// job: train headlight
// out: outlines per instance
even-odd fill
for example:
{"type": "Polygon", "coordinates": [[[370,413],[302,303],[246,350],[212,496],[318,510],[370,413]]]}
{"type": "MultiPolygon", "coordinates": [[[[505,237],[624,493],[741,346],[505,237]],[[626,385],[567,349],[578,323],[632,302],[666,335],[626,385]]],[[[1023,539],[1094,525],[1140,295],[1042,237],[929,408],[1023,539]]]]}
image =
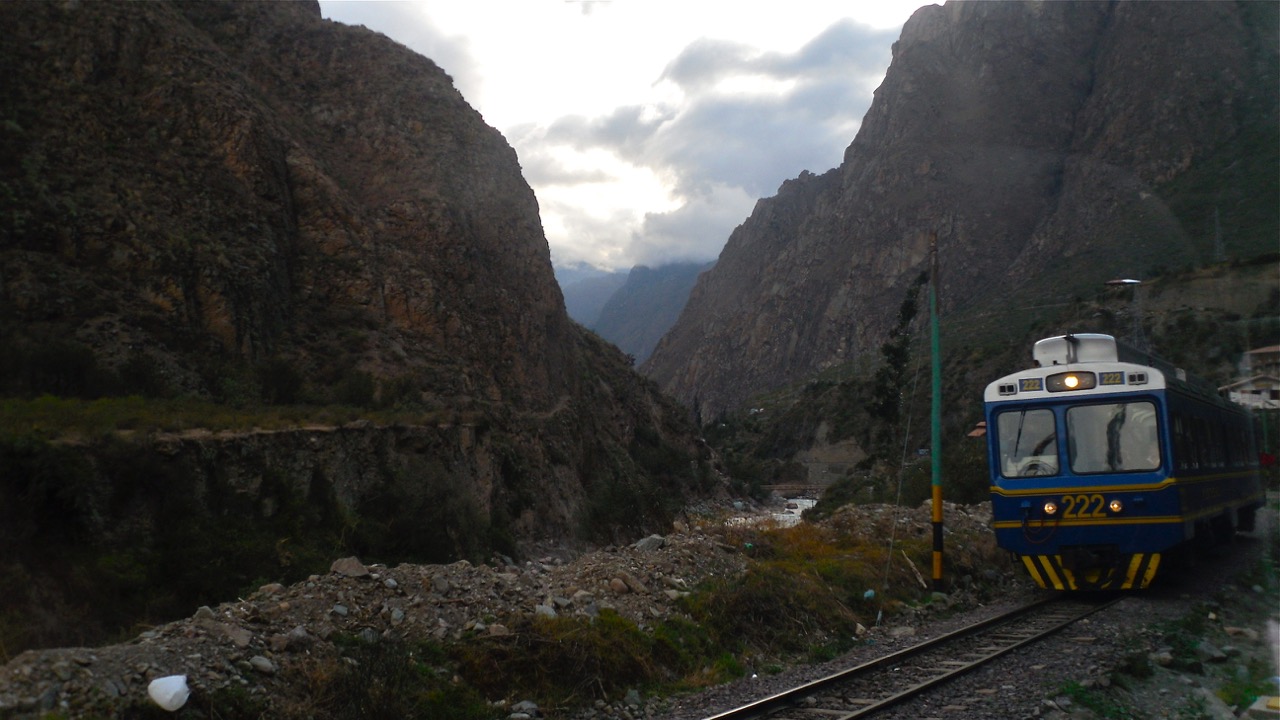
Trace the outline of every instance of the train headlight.
{"type": "Polygon", "coordinates": [[[1066,392],[1091,389],[1097,387],[1097,374],[1090,372],[1065,372],[1046,376],[1045,388],[1050,392],[1066,392]]]}
{"type": "Polygon", "coordinates": [[[1058,507],[1056,503],[1052,501],[1045,501],[1043,508],[1044,513],[1051,516],[1057,513],[1058,507]]]}
{"type": "Polygon", "coordinates": [[[1112,499],[1108,505],[1109,508],[1112,513],[1119,513],[1123,511],[1124,507],[1123,502],[1119,499],[1112,499]]]}

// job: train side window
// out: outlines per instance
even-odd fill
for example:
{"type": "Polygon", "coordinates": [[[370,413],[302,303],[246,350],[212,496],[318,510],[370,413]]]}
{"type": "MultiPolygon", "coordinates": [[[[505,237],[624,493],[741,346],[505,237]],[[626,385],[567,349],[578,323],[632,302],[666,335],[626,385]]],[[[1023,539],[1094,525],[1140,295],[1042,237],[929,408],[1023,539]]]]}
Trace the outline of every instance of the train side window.
{"type": "Polygon", "coordinates": [[[1196,418],[1188,416],[1185,419],[1185,424],[1184,429],[1187,448],[1187,467],[1192,470],[1198,470],[1203,466],[1204,460],[1203,452],[1197,430],[1196,418]]]}
{"type": "Polygon", "coordinates": [[[1069,408],[1066,413],[1068,452],[1072,471],[1078,474],[1152,471],[1160,468],[1161,462],[1156,411],[1153,402],[1134,402],[1082,405],[1069,408]]]}
{"type": "Polygon", "coordinates": [[[1029,477],[1058,474],[1059,470],[1056,420],[1052,409],[1042,408],[1004,411],[997,416],[997,434],[1000,448],[1001,472],[1005,477],[1029,477]]]}
{"type": "Polygon", "coordinates": [[[1223,437],[1224,462],[1227,467],[1235,467],[1241,464],[1242,455],[1240,451],[1238,439],[1239,428],[1234,419],[1224,414],[1221,418],[1223,437]]]}
{"type": "Polygon", "coordinates": [[[1212,444],[1210,440],[1209,427],[1207,421],[1202,417],[1195,417],[1193,420],[1193,436],[1200,467],[1205,468],[1212,468],[1214,464],[1212,454],[1212,444]]]}
{"type": "Polygon", "coordinates": [[[1174,456],[1178,470],[1183,471],[1193,467],[1193,462],[1188,434],[1187,421],[1183,413],[1176,413],[1173,417],[1173,428],[1174,456]]]}
{"type": "Polygon", "coordinates": [[[1213,431],[1214,441],[1217,451],[1217,467],[1224,468],[1231,466],[1231,454],[1229,444],[1230,430],[1224,413],[1215,413],[1217,416],[1213,425],[1213,431]]]}

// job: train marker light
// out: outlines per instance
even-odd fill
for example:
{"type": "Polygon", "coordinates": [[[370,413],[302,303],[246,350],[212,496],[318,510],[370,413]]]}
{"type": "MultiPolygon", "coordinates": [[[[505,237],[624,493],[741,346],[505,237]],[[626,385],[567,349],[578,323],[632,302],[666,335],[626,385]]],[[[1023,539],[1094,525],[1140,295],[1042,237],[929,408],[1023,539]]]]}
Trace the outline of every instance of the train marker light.
{"type": "Polygon", "coordinates": [[[1109,503],[1108,508],[1114,513],[1120,513],[1124,508],[1122,501],[1119,499],[1112,499],[1109,503]]]}
{"type": "Polygon", "coordinates": [[[1056,503],[1052,501],[1046,501],[1043,507],[1044,513],[1047,515],[1053,515],[1057,513],[1058,507],[1056,503]]]}

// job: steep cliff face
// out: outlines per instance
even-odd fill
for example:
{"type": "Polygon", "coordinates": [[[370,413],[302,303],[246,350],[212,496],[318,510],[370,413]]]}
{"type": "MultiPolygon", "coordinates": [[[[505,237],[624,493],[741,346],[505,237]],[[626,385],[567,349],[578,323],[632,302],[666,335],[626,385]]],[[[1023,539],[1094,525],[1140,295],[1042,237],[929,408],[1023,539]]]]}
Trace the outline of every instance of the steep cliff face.
{"type": "Polygon", "coordinates": [[[713,410],[734,407],[751,396],[876,350],[909,283],[926,267],[930,235],[937,233],[942,271],[941,292],[944,313],[991,312],[1003,305],[1057,302],[1119,273],[1136,276],[1212,258],[1215,222],[1229,237],[1226,253],[1239,258],[1274,251],[1277,146],[1275,9],[1248,3],[951,3],[921,8],[904,27],[890,70],[841,166],[818,177],[808,173],[783,184],[776,197],[760,201],[750,218],[731,235],[716,267],[699,281],[680,319],[643,369],[677,397],[713,410]]]}
{"type": "Polygon", "coordinates": [[[9,4],[3,11],[12,34],[3,55],[6,152],[3,302],[8,326],[33,342],[68,329],[111,366],[138,352],[162,366],[171,386],[203,391],[191,353],[258,359],[281,355],[328,380],[354,367],[382,378],[444,368],[429,391],[548,407],[564,389],[552,371],[570,333],[538,219],[536,199],[520,175],[513,149],[466,104],[445,74],[429,61],[366,30],[323,21],[315,3],[51,3],[9,4]]]}
{"type": "MultiPolygon", "coordinates": [[[[67,562],[135,564],[141,576],[174,543],[159,531],[178,508],[182,533],[205,527],[220,565],[179,570],[209,575],[200,586],[234,592],[233,554],[254,538],[261,576],[303,571],[269,551],[274,542],[315,542],[288,554],[352,552],[350,528],[381,524],[413,529],[368,538],[362,552],[383,558],[480,556],[534,538],[627,536],[663,527],[683,495],[707,489],[701,448],[681,410],[631,369],[625,357],[567,319],[535,203],[512,149],[465,101],[435,64],[372,32],[324,21],[315,2],[67,2],[1,3],[0,89],[0,395],[196,397],[234,406],[351,404],[398,413],[393,427],[309,428],[265,436],[250,429],[186,439],[168,451],[148,431],[101,438],[0,437],[0,515],[12,520],[1,533],[0,586],[22,577],[29,594],[0,600],[0,618],[21,617],[44,598],[83,595],[92,573],[67,562]],[[271,526],[281,502],[301,511],[302,527],[271,526]],[[248,519],[243,533],[218,540],[227,514],[248,519]],[[187,488],[170,506],[167,477],[187,488]]],[[[139,596],[138,577],[127,573],[113,580],[139,596]]],[[[190,589],[171,567],[160,581],[190,589]]],[[[190,594],[167,599],[186,613],[190,594]]],[[[11,649],[31,640],[0,637],[11,649]]],[[[157,606],[143,596],[131,608],[157,606]]]]}

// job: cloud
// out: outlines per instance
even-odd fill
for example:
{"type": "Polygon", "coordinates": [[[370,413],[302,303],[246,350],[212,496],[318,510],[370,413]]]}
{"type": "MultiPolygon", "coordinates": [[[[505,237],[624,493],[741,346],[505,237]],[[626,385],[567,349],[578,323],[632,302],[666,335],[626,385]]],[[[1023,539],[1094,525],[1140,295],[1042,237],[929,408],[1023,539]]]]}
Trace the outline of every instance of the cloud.
{"type": "Polygon", "coordinates": [[[607,269],[628,268],[635,264],[628,251],[626,233],[619,234],[619,228],[635,227],[637,220],[629,209],[621,209],[595,214],[584,213],[576,204],[553,200],[545,202],[540,199],[545,224],[549,219],[558,226],[556,231],[565,239],[551,247],[552,261],[557,264],[568,264],[582,261],[594,266],[607,269]]]}
{"type": "MultiPolygon", "coordinates": [[[[730,22],[709,7],[582,2],[553,12],[519,3],[502,6],[521,29],[491,22],[492,10],[476,11],[471,3],[323,2],[326,18],[380,29],[441,65],[470,104],[484,111],[519,154],[523,175],[536,192],[553,258],[566,262],[585,260],[611,268],[715,258],[731,230],[745,219],[757,199],[775,194],[781,183],[805,170],[820,173],[841,163],[891,59],[890,50],[911,0],[894,4],[879,29],[846,18],[823,25],[813,12],[739,13],[730,22]],[[667,22],[672,41],[630,45],[628,39],[667,22]],[[707,32],[732,33],[731,39],[717,39],[707,32]],[[460,28],[463,34],[451,35],[440,28],[460,28]],[[487,84],[483,73],[499,70],[487,84]],[[532,34],[542,51],[531,51],[532,34]]],[[[870,3],[848,12],[869,13],[870,3]]]]}
{"type": "Polygon", "coordinates": [[[742,222],[750,213],[758,198],[738,187],[717,184],[709,187],[705,192],[689,198],[685,204],[673,211],[664,213],[646,213],[641,228],[634,232],[621,253],[635,264],[643,264],[653,267],[684,261],[700,262],[717,257],[727,238],[726,228],[731,229],[742,222]]]}
{"type": "Polygon", "coordinates": [[[738,185],[759,196],[771,195],[782,181],[806,170],[821,172],[837,165],[871,103],[870,86],[878,83],[890,59],[889,48],[895,35],[841,19],[794,53],[758,53],[742,45],[701,41],[686,48],[665,70],[662,78],[677,83],[685,93],[685,108],[674,118],[657,129],[645,156],[634,161],[662,164],[676,172],[690,188],[716,182],[738,185]],[[763,92],[749,92],[752,84],[763,88],[763,92]]]}
{"type": "Polygon", "coordinates": [[[659,81],[667,80],[676,84],[686,92],[697,93],[713,88],[723,78],[734,75],[757,64],[757,58],[762,54],[745,44],[730,41],[702,38],[689,45],[665,68],[659,81]]]}
{"type": "Polygon", "coordinates": [[[668,212],[650,212],[637,219],[629,208],[620,208],[602,213],[584,213],[576,204],[555,200],[541,202],[544,219],[549,219],[566,239],[552,248],[553,262],[566,265],[581,261],[601,268],[625,268],[640,264],[659,267],[675,262],[700,262],[716,258],[727,239],[726,228],[732,228],[745,219],[758,199],[739,188],[717,184],[668,212]]]}
{"type": "Polygon", "coordinates": [[[900,28],[886,29],[875,29],[847,18],[836,22],[801,48],[796,54],[779,57],[782,67],[793,73],[817,72],[824,75],[833,74],[849,74],[878,77],[882,76],[889,58],[891,45],[899,36],[900,28]]]}
{"type": "Polygon", "coordinates": [[[573,186],[611,182],[616,178],[601,166],[586,167],[569,163],[561,156],[554,152],[552,148],[540,146],[535,142],[524,143],[526,150],[519,154],[522,175],[531,186],[546,188],[554,186],[573,186]]]}
{"type": "Polygon", "coordinates": [[[781,81],[805,82],[815,78],[819,80],[833,76],[867,75],[878,77],[883,74],[889,47],[897,36],[896,32],[875,29],[846,18],[834,23],[794,53],[762,52],[745,43],[703,38],[687,46],[665,69],[660,79],[675,83],[686,92],[699,93],[716,87],[719,83],[741,76],[760,76],[781,81]]]}
{"type": "Polygon", "coordinates": [[[793,53],[763,52],[739,42],[702,39],[689,44],[665,69],[655,85],[671,84],[679,93],[667,101],[623,106],[598,117],[563,116],[542,127],[525,129],[513,143],[533,162],[525,169],[532,185],[603,182],[605,171],[570,170],[556,163],[556,149],[582,156],[607,156],[665,179],[679,209],[646,213],[638,226],[630,225],[630,240],[616,240],[620,230],[589,223],[565,223],[567,231],[590,224],[593,235],[610,237],[611,256],[623,255],[629,263],[661,264],[674,260],[702,260],[715,258],[732,228],[746,218],[757,199],[773,195],[782,182],[807,170],[820,173],[839,164],[845,148],[852,141],[890,58],[890,47],[897,34],[842,19],[793,53]]]}
{"type": "Polygon", "coordinates": [[[658,82],[673,82],[684,92],[681,105],[623,106],[602,117],[567,116],[550,123],[539,141],[583,150],[600,147],[632,163],[675,174],[680,192],[703,192],[712,182],[742,187],[758,195],[771,194],[782,181],[804,170],[822,172],[838,163],[870,104],[872,89],[887,65],[893,34],[845,20],[836,23],[793,54],[758,52],[738,42],[700,40],[692,44],[668,65],[658,82]]]}

